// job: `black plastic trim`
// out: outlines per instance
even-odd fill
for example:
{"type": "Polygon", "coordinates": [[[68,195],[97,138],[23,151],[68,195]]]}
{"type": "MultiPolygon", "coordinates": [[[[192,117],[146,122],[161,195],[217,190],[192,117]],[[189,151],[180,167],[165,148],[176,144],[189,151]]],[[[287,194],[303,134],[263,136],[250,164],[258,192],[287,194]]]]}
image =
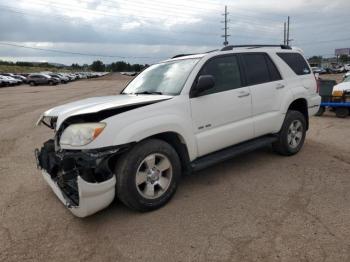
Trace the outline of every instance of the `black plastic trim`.
{"type": "Polygon", "coordinates": [[[290,46],[286,45],[266,45],[259,44],[255,45],[232,45],[226,46],[219,51],[226,51],[233,50],[235,48],[253,48],[251,49],[256,48],[273,47],[277,47],[283,49],[287,49],[291,50],[292,48],[290,46]]]}
{"type": "Polygon", "coordinates": [[[276,141],[279,138],[275,135],[271,135],[269,136],[265,136],[247,141],[227,148],[223,149],[199,158],[193,161],[191,164],[192,171],[198,171],[206,168],[215,164],[219,163],[237,156],[242,154],[250,152],[262,147],[267,146],[276,141]]]}

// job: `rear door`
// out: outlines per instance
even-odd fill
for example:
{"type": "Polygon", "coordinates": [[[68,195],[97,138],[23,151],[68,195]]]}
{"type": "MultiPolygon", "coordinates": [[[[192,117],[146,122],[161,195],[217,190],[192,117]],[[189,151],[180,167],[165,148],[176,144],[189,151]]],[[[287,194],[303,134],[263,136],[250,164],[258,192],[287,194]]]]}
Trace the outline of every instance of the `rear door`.
{"type": "Polygon", "coordinates": [[[271,133],[272,132],[277,132],[283,119],[283,115],[281,113],[281,101],[287,90],[286,85],[281,76],[276,66],[267,53],[244,53],[240,55],[244,69],[246,81],[246,85],[250,87],[252,98],[252,114],[254,125],[254,133],[256,137],[271,133]]]}
{"type": "Polygon", "coordinates": [[[201,75],[212,75],[215,80],[215,87],[202,93],[198,96],[190,99],[192,115],[193,131],[196,138],[199,156],[207,154],[229,146],[249,139],[253,137],[253,125],[251,117],[251,96],[249,87],[244,87],[242,83],[242,79],[240,67],[237,55],[225,55],[210,59],[202,68],[197,78],[201,75]]]}

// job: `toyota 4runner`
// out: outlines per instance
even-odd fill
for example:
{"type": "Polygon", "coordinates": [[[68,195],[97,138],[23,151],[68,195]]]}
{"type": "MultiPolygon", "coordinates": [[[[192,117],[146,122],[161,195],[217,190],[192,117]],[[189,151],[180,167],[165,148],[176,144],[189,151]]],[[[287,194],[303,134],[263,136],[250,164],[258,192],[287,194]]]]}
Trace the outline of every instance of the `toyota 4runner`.
{"type": "Polygon", "coordinates": [[[108,206],[116,196],[126,206],[139,211],[148,211],[156,209],[167,203],[174,194],[182,174],[196,171],[246,152],[269,145],[279,154],[289,156],[297,153],[302,148],[309,125],[309,118],[319,110],[320,97],[317,93],[317,84],[309,66],[302,54],[301,50],[287,46],[273,46],[251,45],[249,46],[228,46],[218,51],[192,55],[180,55],[149,67],[132,80],[119,95],[85,99],[53,108],[45,112],[37,122],[54,130],[54,137],[35,151],[38,166],[41,170],[44,178],[58,197],[74,215],[81,217],[88,216],[108,206]]]}

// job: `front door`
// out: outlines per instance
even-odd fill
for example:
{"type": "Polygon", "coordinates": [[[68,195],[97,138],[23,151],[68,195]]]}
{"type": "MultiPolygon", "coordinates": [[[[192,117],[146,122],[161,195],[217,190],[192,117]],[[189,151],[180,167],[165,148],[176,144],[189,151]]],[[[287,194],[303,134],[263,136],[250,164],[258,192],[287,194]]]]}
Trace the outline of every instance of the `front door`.
{"type": "Polygon", "coordinates": [[[215,80],[215,86],[211,89],[205,91],[190,99],[192,115],[193,130],[197,141],[198,155],[201,156],[252,138],[254,134],[252,119],[252,105],[250,87],[242,87],[241,74],[238,59],[236,55],[225,55],[210,59],[202,68],[197,78],[201,75],[212,75],[215,80]]]}

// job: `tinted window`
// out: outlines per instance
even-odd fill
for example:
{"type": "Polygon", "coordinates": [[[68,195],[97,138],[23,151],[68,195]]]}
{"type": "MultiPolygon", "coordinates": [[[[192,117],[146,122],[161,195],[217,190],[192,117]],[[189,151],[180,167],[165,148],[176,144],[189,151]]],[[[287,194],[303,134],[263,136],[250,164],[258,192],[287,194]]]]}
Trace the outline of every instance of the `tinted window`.
{"type": "Polygon", "coordinates": [[[275,81],[280,80],[282,79],[280,74],[277,68],[269,56],[265,55],[267,56],[265,56],[268,68],[270,75],[270,81],[275,81]]]}
{"type": "Polygon", "coordinates": [[[287,63],[290,68],[298,75],[302,75],[309,74],[311,73],[309,67],[307,63],[301,54],[297,53],[277,53],[278,56],[287,63]]]}
{"type": "Polygon", "coordinates": [[[248,86],[249,85],[253,85],[265,83],[270,81],[270,75],[265,57],[265,54],[261,54],[255,53],[257,54],[244,54],[242,55],[245,68],[245,71],[247,79],[246,78],[248,86]]]}
{"type": "Polygon", "coordinates": [[[238,60],[236,56],[225,56],[223,57],[218,57],[211,60],[205,64],[200,73],[200,75],[212,75],[215,80],[215,87],[200,94],[203,95],[221,92],[239,88],[241,87],[241,80],[239,67],[238,60]]]}

